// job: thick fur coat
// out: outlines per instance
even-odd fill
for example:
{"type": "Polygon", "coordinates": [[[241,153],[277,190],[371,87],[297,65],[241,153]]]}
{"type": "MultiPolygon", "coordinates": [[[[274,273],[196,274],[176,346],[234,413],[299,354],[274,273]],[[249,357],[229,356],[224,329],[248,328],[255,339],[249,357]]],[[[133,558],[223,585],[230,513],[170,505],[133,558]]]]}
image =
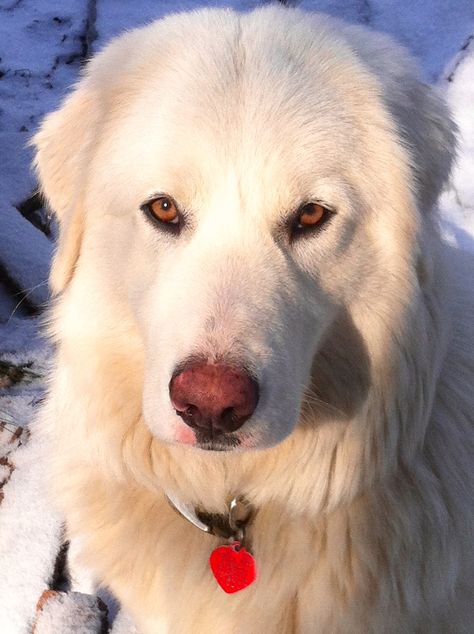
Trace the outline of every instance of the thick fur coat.
{"type": "Polygon", "coordinates": [[[433,90],[421,82],[407,53],[387,37],[322,16],[269,6],[247,14],[213,9],[174,16],[121,36],[90,62],[80,82],[58,111],[48,116],[34,140],[42,189],[58,219],[61,232],[50,278],[54,297],[50,328],[57,350],[40,426],[51,447],[51,477],[55,499],[66,515],[69,534],[81,544],[81,560],[133,616],[141,633],[292,633],[469,632],[474,621],[473,532],[472,310],[461,272],[468,263],[442,243],[437,230],[436,199],[449,174],[455,146],[455,130],[445,106],[433,90]],[[174,368],[190,355],[249,363],[260,382],[261,396],[255,413],[235,435],[238,446],[233,451],[205,451],[171,406],[167,387],[174,368]],[[164,493],[220,514],[234,495],[244,495],[257,509],[247,534],[260,571],[256,583],[238,594],[226,596],[214,581],[206,561],[219,539],[202,533],[170,510],[164,493]],[[185,227],[177,237],[145,219],[140,206],[158,192],[167,192],[185,211],[185,227]],[[321,200],[332,212],[324,228],[293,239],[288,233],[288,219],[303,202],[321,200]]]}

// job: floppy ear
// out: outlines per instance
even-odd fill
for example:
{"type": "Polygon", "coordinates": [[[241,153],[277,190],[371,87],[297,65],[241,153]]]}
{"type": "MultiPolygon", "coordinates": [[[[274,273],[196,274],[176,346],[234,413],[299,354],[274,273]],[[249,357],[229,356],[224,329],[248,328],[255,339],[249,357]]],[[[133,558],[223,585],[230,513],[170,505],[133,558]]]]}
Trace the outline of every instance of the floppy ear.
{"type": "Polygon", "coordinates": [[[419,207],[422,211],[432,209],[449,177],[456,151],[456,136],[457,128],[452,120],[447,106],[434,88],[410,78],[404,82],[404,90],[387,91],[386,99],[387,105],[396,122],[400,136],[409,151],[419,207]]]}
{"type": "Polygon", "coordinates": [[[50,274],[50,286],[54,294],[61,292],[71,279],[80,252],[84,221],[84,211],[82,203],[83,186],[87,175],[87,168],[91,143],[96,131],[98,114],[96,100],[85,78],[79,83],[72,95],[67,98],[59,109],[46,117],[32,142],[36,149],[35,165],[42,190],[51,208],[55,213],[59,223],[59,239],[50,274]]]}
{"type": "Polygon", "coordinates": [[[368,31],[364,27],[352,26],[347,29],[347,34],[356,54],[370,71],[376,75],[382,88],[382,94],[385,104],[395,123],[402,142],[409,152],[417,199],[421,210],[430,209],[436,201],[449,176],[456,150],[456,136],[457,128],[450,116],[449,109],[435,88],[424,84],[419,77],[418,69],[407,51],[385,35],[368,31]]]}

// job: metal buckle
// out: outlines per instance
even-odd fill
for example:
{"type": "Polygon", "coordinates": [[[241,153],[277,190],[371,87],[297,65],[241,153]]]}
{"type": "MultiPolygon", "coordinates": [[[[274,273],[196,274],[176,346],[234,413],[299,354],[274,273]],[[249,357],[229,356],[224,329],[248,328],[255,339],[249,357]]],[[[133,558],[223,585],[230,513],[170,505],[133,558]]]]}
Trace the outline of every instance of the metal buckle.
{"type": "Polygon", "coordinates": [[[190,505],[182,502],[173,496],[166,494],[166,498],[173,509],[192,524],[204,532],[222,537],[231,541],[238,541],[242,544],[245,538],[245,529],[253,513],[253,508],[243,497],[235,497],[230,501],[228,515],[210,513],[197,509],[190,505]]]}
{"type": "Polygon", "coordinates": [[[229,525],[234,533],[232,537],[234,542],[236,540],[243,544],[245,537],[245,529],[253,514],[253,508],[244,498],[241,497],[237,498],[233,498],[229,505],[229,525]]]}

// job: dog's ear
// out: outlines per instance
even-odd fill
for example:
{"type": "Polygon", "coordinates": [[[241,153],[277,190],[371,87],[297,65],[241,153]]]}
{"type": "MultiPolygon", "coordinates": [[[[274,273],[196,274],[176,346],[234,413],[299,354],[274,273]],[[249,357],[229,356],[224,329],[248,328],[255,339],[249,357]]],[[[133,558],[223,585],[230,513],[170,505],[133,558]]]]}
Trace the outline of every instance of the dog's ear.
{"type": "Polygon", "coordinates": [[[447,106],[435,89],[412,78],[408,78],[403,82],[404,90],[387,91],[386,99],[388,108],[397,123],[398,131],[409,152],[419,208],[423,211],[432,209],[449,177],[456,151],[456,136],[457,128],[452,120],[447,106]]]}
{"type": "Polygon", "coordinates": [[[449,176],[456,150],[456,138],[457,128],[450,116],[449,109],[435,88],[427,85],[421,81],[417,67],[406,50],[385,35],[366,31],[364,27],[352,26],[347,29],[347,34],[355,52],[368,69],[377,76],[382,88],[382,97],[396,125],[399,136],[409,153],[417,200],[421,210],[430,209],[436,201],[449,176]]]}
{"type": "Polygon", "coordinates": [[[96,131],[98,114],[96,100],[86,78],[77,85],[75,90],[63,103],[59,109],[46,117],[32,142],[36,149],[35,166],[43,193],[59,222],[59,236],[57,249],[53,260],[50,277],[50,285],[54,294],[61,292],[71,279],[80,252],[84,222],[84,212],[82,200],[91,143],[96,131]]]}

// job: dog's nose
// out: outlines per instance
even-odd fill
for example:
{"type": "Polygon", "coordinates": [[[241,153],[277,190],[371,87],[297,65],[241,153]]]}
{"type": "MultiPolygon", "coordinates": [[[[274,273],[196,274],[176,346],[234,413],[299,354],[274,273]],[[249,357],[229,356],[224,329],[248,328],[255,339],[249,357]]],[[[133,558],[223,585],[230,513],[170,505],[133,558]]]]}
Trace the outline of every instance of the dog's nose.
{"type": "Polygon", "coordinates": [[[192,428],[216,434],[235,431],[242,426],[255,410],[259,396],[258,383],[244,370],[220,363],[212,364],[190,364],[172,377],[169,387],[171,401],[178,415],[192,428]]]}

